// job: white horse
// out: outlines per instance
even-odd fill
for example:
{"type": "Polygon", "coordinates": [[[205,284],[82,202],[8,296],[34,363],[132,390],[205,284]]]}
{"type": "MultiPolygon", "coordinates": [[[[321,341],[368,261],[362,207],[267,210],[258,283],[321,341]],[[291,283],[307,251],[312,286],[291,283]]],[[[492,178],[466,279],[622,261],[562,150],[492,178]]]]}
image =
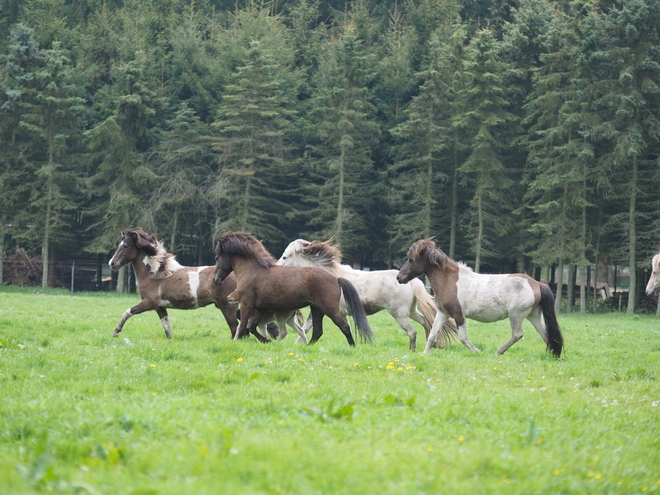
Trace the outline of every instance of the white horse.
{"type": "Polygon", "coordinates": [[[660,291],[660,254],[656,254],[652,260],[652,272],[646,287],[646,294],[650,297],[657,296],[660,291]]]}
{"type": "MultiPolygon", "coordinates": [[[[288,245],[277,264],[285,266],[312,266],[324,268],[335,276],[347,279],[355,286],[367,315],[373,314],[385,309],[392,315],[409,337],[410,349],[415,350],[417,332],[410,319],[420,323],[428,336],[436,314],[436,309],[432,296],[425,290],[423,282],[417,278],[406,285],[399,284],[396,279],[397,270],[361,271],[341,263],[341,252],[328,241],[307,241],[299,238],[288,245]]],[[[347,314],[347,309],[342,296],[340,307],[341,314],[347,314]]],[[[447,332],[457,332],[451,320],[448,324],[447,332]]]]}
{"type": "MultiPolygon", "coordinates": [[[[560,359],[563,343],[563,337],[556,319],[554,308],[554,296],[550,288],[545,284],[537,281],[525,274],[507,274],[491,275],[474,273],[472,269],[451,259],[443,252],[435,247],[435,243],[430,238],[414,242],[407,254],[408,259],[399,272],[397,280],[404,284],[424,273],[428,276],[435,294],[435,301],[439,310],[424,352],[428,353],[432,343],[439,334],[447,317],[453,317],[458,325],[458,336],[461,342],[472,351],[478,351],[467,338],[466,317],[481,322],[493,322],[509,318],[512,330],[512,336],[495,354],[500,355],[523,336],[522,323],[525,317],[531,322],[543,339],[549,351],[560,359]]],[[[447,335],[440,334],[440,340],[446,342],[447,335]]]]}

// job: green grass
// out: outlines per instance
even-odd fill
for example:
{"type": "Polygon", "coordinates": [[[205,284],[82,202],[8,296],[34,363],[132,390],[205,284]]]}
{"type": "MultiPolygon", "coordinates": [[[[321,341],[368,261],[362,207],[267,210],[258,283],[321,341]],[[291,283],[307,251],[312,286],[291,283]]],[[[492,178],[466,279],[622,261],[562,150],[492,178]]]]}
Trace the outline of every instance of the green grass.
{"type": "Polygon", "coordinates": [[[350,349],[339,331],[326,319],[324,336],[315,346],[295,346],[294,335],[265,346],[252,338],[233,343],[220,312],[211,307],[195,311],[170,311],[174,339],[167,340],[155,312],[130,318],[118,339],[111,334],[123,311],[138,301],[137,296],[42,291],[0,287],[0,492],[4,494],[56,493],[141,494],[283,494],[571,493],[629,493],[660,492],[660,321],[653,316],[599,315],[559,315],[567,347],[564,361],[551,359],[531,325],[525,324],[526,337],[499,358],[492,354],[510,336],[508,322],[469,325],[471,341],[483,351],[475,355],[459,344],[424,356],[407,350],[407,337],[384,312],[370,318],[376,341],[350,349]]]}

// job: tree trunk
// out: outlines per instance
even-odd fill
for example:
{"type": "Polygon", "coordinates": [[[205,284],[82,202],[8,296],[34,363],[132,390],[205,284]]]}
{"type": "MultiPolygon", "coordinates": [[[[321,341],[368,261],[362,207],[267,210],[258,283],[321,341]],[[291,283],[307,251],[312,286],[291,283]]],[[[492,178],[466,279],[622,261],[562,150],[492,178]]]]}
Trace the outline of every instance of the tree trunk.
{"type": "Polygon", "coordinates": [[[555,312],[560,313],[563,289],[563,281],[564,261],[560,260],[558,264],[557,271],[556,281],[557,285],[557,292],[555,300],[555,312]]]}
{"type": "Polygon", "coordinates": [[[457,144],[454,147],[454,170],[452,182],[451,220],[450,221],[450,236],[449,257],[453,259],[455,258],[456,237],[457,221],[458,195],[458,153],[457,144]]]}
{"type": "Polygon", "coordinates": [[[629,294],[627,310],[628,315],[634,313],[636,302],[636,212],[636,201],[638,174],[638,166],[637,157],[635,154],[632,159],[632,174],[630,188],[629,217],[628,235],[629,263],[630,279],[629,294]]]}
{"type": "Polygon", "coordinates": [[[343,228],[344,216],[343,206],[345,174],[345,169],[346,151],[342,145],[339,166],[339,179],[338,202],[337,208],[336,229],[336,241],[339,246],[341,246],[341,236],[343,228]]]}
{"type": "Polygon", "coordinates": [[[4,258],[5,234],[4,229],[4,220],[0,226],[0,287],[3,283],[3,274],[4,266],[3,264],[4,258]]]}
{"type": "Polygon", "coordinates": [[[581,266],[580,269],[580,313],[586,313],[587,309],[587,283],[586,279],[587,275],[587,271],[586,266],[581,266]]]}
{"type": "Polygon", "coordinates": [[[116,291],[119,293],[128,293],[128,264],[118,270],[117,279],[117,286],[116,291]]]}
{"type": "Polygon", "coordinates": [[[573,264],[569,264],[569,275],[567,287],[567,298],[566,313],[573,313],[574,297],[575,274],[577,267],[573,264]]]}
{"type": "Polygon", "coordinates": [[[480,272],[481,255],[481,251],[483,239],[483,229],[482,190],[479,186],[477,194],[477,205],[478,225],[478,229],[476,245],[475,247],[476,249],[475,272],[478,273],[480,272]]]}
{"type": "Polygon", "coordinates": [[[51,207],[52,189],[51,180],[49,179],[47,203],[44,231],[44,235],[42,243],[42,287],[45,288],[49,286],[50,272],[50,227],[51,207]]]}
{"type": "Polygon", "coordinates": [[[424,238],[428,238],[431,237],[431,225],[433,198],[433,161],[432,156],[428,156],[427,178],[425,204],[426,209],[424,223],[424,238]]]}

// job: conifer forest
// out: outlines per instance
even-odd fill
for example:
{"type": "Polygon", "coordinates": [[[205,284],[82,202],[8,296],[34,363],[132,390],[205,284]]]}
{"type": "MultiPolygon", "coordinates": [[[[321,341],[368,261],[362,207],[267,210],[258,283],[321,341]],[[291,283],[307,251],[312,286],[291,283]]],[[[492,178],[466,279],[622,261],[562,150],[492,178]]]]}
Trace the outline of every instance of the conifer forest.
{"type": "Polygon", "coordinates": [[[549,279],[550,267],[583,279],[598,264],[626,267],[630,273],[628,312],[634,311],[648,277],[651,257],[660,250],[660,0],[272,0],[0,0],[0,254],[10,255],[20,250],[43,260],[43,285],[49,285],[49,265],[73,255],[107,260],[127,227],[138,226],[155,235],[185,264],[213,264],[213,242],[227,230],[252,232],[277,258],[291,240],[335,240],[348,264],[375,269],[398,266],[413,241],[434,236],[437,247],[480,272],[523,272],[549,279]]]}

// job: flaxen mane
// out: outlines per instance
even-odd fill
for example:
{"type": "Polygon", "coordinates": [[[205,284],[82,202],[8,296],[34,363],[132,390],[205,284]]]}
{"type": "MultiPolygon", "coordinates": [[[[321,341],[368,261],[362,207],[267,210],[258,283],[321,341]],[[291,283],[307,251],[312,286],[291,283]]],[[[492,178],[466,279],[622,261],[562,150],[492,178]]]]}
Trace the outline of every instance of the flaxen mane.
{"type": "Polygon", "coordinates": [[[150,267],[150,271],[154,278],[165,278],[171,276],[174,272],[182,267],[176,260],[174,255],[166,251],[162,242],[158,241],[155,235],[151,235],[144,232],[140,227],[124,230],[122,234],[134,242],[137,248],[145,252],[146,255],[144,260],[145,264],[150,267]]]}
{"type": "Polygon", "coordinates": [[[267,267],[274,266],[277,260],[268,252],[260,241],[250,234],[241,232],[227,232],[221,236],[216,247],[216,253],[218,254],[223,252],[239,256],[250,259],[256,259],[260,265],[267,267]]]}
{"type": "Polygon", "coordinates": [[[301,250],[302,254],[314,259],[317,265],[324,268],[334,268],[336,265],[341,263],[342,254],[338,248],[330,243],[332,241],[312,241],[301,250]]]}

